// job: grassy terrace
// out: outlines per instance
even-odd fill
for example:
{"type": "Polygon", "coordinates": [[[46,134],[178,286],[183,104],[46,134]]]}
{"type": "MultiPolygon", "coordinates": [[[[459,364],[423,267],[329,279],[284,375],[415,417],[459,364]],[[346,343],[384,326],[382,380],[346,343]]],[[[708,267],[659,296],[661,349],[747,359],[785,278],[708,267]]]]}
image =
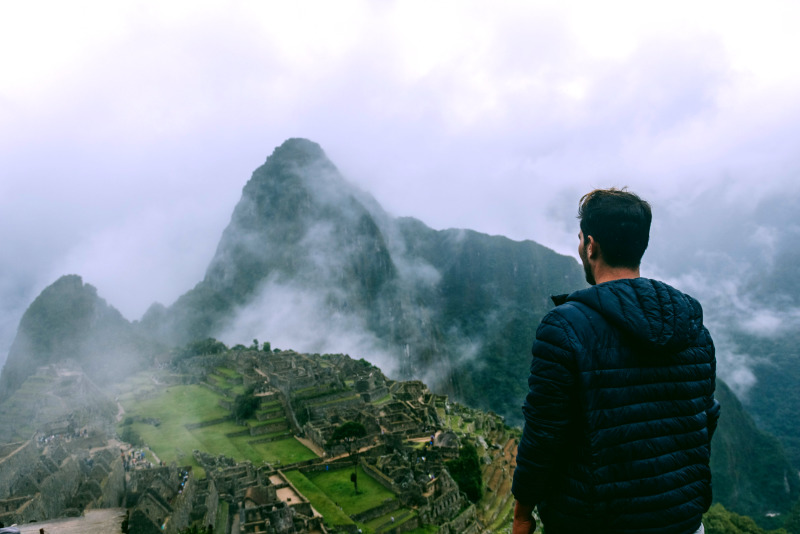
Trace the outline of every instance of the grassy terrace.
{"type": "Polygon", "coordinates": [[[248,426],[253,427],[259,427],[282,422],[286,422],[287,420],[285,416],[280,416],[282,417],[278,417],[271,419],[257,422],[253,422],[248,426]]]}
{"type": "MultiPolygon", "coordinates": [[[[187,425],[213,421],[230,416],[229,412],[219,405],[220,395],[201,385],[185,385],[149,389],[146,395],[137,395],[133,393],[138,388],[135,384],[120,395],[120,402],[125,410],[125,417],[155,419],[161,421],[158,426],[137,421],[132,422],[133,429],[160,459],[169,463],[174,461],[180,465],[192,465],[200,476],[204,475],[191,454],[195,449],[216,455],[222,454],[240,461],[248,460],[258,465],[265,461],[274,464],[287,464],[315,458],[315,454],[291,436],[289,432],[280,432],[252,437],[250,435],[231,437],[225,435],[247,430],[247,426],[238,425],[232,419],[199,428],[188,429],[187,425]],[[283,436],[287,438],[264,443],[255,443],[266,438],[283,436]]],[[[152,384],[137,376],[132,378],[139,386],[152,384]]],[[[247,421],[249,425],[265,425],[254,418],[247,421]]],[[[121,435],[125,425],[120,425],[119,430],[121,435]]],[[[282,417],[272,421],[279,422],[286,419],[282,417]]]]}
{"type": "Polygon", "coordinates": [[[231,398],[245,393],[245,389],[242,383],[242,375],[241,375],[230,369],[224,368],[216,368],[215,373],[209,374],[207,380],[219,388],[225,391],[231,398]]]}
{"type": "Polygon", "coordinates": [[[391,401],[392,400],[391,396],[388,392],[385,396],[379,399],[370,402],[374,405],[379,405],[387,403],[391,401]]]}
{"type": "Polygon", "coordinates": [[[347,391],[347,389],[337,389],[324,386],[312,386],[312,387],[300,389],[294,392],[292,396],[293,400],[298,401],[308,401],[314,399],[342,393],[347,391]]]}
{"type": "Polygon", "coordinates": [[[227,527],[227,521],[229,510],[229,506],[228,502],[224,500],[220,500],[217,512],[215,525],[214,532],[225,532],[227,527]]]}
{"type": "Polygon", "coordinates": [[[362,470],[359,465],[358,470],[358,480],[359,492],[356,496],[350,477],[353,471],[352,467],[330,471],[322,471],[310,474],[309,479],[318,487],[328,495],[336,495],[337,502],[348,515],[355,515],[375,507],[383,503],[387,500],[392,500],[396,498],[394,494],[385,488],[362,470]]]}
{"type": "Polygon", "coordinates": [[[435,534],[440,529],[435,525],[424,525],[420,527],[409,531],[405,534],[435,534]]]}
{"type": "Polygon", "coordinates": [[[386,531],[386,527],[395,528],[404,523],[418,516],[417,511],[401,508],[397,510],[383,515],[366,523],[366,530],[374,532],[383,526],[386,531]],[[396,521],[391,521],[393,517],[396,521]]]}
{"type": "Polygon", "coordinates": [[[360,398],[360,394],[355,394],[348,397],[326,400],[319,402],[313,402],[308,403],[308,406],[315,407],[328,405],[341,403],[360,398]]]}
{"type": "Polygon", "coordinates": [[[266,412],[277,410],[282,410],[282,406],[280,401],[274,401],[264,402],[262,401],[259,411],[266,412]]]}
{"type": "Polygon", "coordinates": [[[224,367],[219,367],[214,370],[218,373],[230,379],[241,379],[242,375],[231,369],[224,367]]]}
{"type": "MultiPolygon", "coordinates": [[[[388,501],[396,499],[395,495],[372,478],[359,465],[358,470],[359,493],[355,494],[353,485],[350,479],[352,467],[330,471],[322,471],[306,475],[296,470],[283,473],[325,518],[326,523],[330,525],[341,525],[354,524],[350,516],[361,513],[381,505],[388,501]]],[[[374,532],[380,526],[391,521],[392,515],[397,519],[395,526],[416,516],[416,512],[402,508],[366,523],[356,523],[367,534],[374,532]]]]}
{"type": "Polygon", "coordinates": [[[284,474],[295,487],[299,491],[305,496],[316,510],[322,514],[327,524],[334,525],[346,525],[353,524],[353,521],[318,487],[302,473],[296,470],[284,472],[284,474]]]}

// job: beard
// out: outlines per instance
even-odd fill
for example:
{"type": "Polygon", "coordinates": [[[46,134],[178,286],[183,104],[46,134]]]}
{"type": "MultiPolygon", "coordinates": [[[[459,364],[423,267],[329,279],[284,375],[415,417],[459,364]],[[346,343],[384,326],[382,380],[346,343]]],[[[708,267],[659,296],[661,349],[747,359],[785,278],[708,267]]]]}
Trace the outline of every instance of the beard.
{"type": "Polygon", "coordinates": [[[587,283],[592,286],[596,285],[596,281],[588,261],[587,248],[585,245],[579,252],[579,254],[583,267],[587,283]]]}

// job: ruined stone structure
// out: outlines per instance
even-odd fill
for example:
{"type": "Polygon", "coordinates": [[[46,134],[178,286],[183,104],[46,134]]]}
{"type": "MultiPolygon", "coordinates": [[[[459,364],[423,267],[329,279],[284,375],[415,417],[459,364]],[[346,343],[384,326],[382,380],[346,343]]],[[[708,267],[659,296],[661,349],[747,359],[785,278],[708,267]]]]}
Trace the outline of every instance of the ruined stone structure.
{"type": "Polygon", "coordinates": [[[72,439],[71,434],[67,437],[61,436],[44,437],[38,435],[26,442],[6,445],[0,452],[5,454],[0,461],[0,520],[7,524],[24,523],[80,514],[85,508],[117,507],[122,503],[125,488],[124,471],[115,451],[102,449],[91,452],[85,447],[87,439],[72,439]]]}
{"type": "MultiPolygon", "coordinates": [[[[476,534],[482,530],[478,509],[465,498],[445,467],[445,461],[457,457],[462,440],[474,441],[481,447],[490,490],[497,492],[498,509],[508,510],[506,486],[514,442],[508,441],[502,419],[493,414],[485,414],[447,403],[447,397],[432,394],[421,381],[399,382],[390,380],[371,364],[342,355],[310,356],[288,351],[273,353],[242,351],[227,359],[215,355],[214,365],[237,370],[239,383],[255,393],[260,402],[256,416],[241,433],[252,436],[284,431],[303,436],[324,452],[322,457],[290,466],[305,473],[322,470],[351,469],[356,458],[365,472],[397,496],[351,518],[360,523],[370,522],[377,534],[397,534],[424,525],[437,525],[442,534],[476,534]],[[361,423],[368,434],[353,445],[361,451],[355,459],[346,455],[347,447],[330,442],[335,428],[348,420],[361,423]],[[443,429],[443,416],[458,418],[460,431],[443,429]],[[480,430],[485,437],[473,437],[463,429],[480,430]],[[494,436],[505,441],[493,443],[494,436]]],[[[134,467],[126,473],[119,447],[90,448],[109,441],[100,435],[95,442],[66,439],[48,433],[58,431],[71,436],[82,435],[70,419],[47,426],[48,436],[0,446],[0,520],[12,524],[81,514],[87,509],[123,506],[127,509],[126,523],[131,534],[175,534],[192,525],[222,529],[215,534],[327,534],[324,519],[275,466],[259,465],[194,450],[194,456],[207,475],[198,481],[189,467],[134,467]],[[218,510],[227,510],[227,517],[217,517],[218,510]]],[[[222,373],[211,370],[191,376],[207,381],[208,388],[222,390],[226,385],[222,373]]],[[[357,531],[355,525],[336,525],[337,529],[357,531]]]]}
{"type": "Polygon", "coordinates": [[[147,469],[135,470],[131,474],[126,506],[130,511],[130,534],[147,534],[153,532],[161,532],[167,534],[175,534],[197,520],[203,524],[214,524],[219,496],[213,481],[197,481],[190,468],[179,468],[173,465],[169,467],[158,467],[147,469]]]}

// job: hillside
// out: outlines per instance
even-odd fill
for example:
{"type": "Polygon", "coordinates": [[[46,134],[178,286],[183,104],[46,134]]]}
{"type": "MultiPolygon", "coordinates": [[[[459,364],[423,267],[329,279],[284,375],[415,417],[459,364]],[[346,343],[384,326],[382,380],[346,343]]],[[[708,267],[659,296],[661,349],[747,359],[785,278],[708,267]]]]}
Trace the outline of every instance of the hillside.
{"type": "MultiPolygon", "coordinates": [[[[231,350],[217,343],[193,343],[156,367],[133,374],[102,392],[77,367],[58,369],[51,366],[28,378],[17,394],[0,405],[0,420],[5,427],[19,430],[4,437],[9,441],[23,441],[38,431],[58,427],[66,420],[75,428],[87,427],[107,433],[114,423],[121,440],[138,447],[148,444],[147,461],[190,466],[198,479],[204,478],[210,458],[224,457],[258,466],[266,464],[290,470],[292,465],[303,465],[323,455],[330,458],[343,454],[342,448],[332,450],[329,437],[338,424],[350,419],[359,420],[371,432],[363,441],[370,447],[375,439],[396,448],[400,442],[383,439],[399,432],[416,447],[428,441],[432,432],[439,444],[472,442],[482,459],[483,492],[476,512],[484,524],[504,523],[511,506],[510,482],[519,430],[508,427],[499,417],[449,401],[446,397],[433,394],[420,381],[400,382],[389,379],[365,360],[354,360],[344,355],[310,355],[276,349],[238,346],[231,350]],[[249,414],[237,416],[237,408],[248,395],[258,401],[249,414]],[[118,409],[114,407],[110,397],[118,398],[118,409]]],[[[712,460],[715,500],[729,510],[754,517],[764,526],[780,527],[796,498],[796,488],[789,485],[788,464],[777,441],[759,431],[723,382],[718,384],[718,395],[725,408],[713,445],[712,460]]]]}
{"type": "Polygon", "coordinates": [[[551,306],[548,296],[584,286],[582,271],[576,261],[532,242],[519,242],[466,230],[432,230],[417,219],[390,217],[373,199],[347,182],[316,143],[292,138],[276,149],[247,183],[202,281],[168,308],[154,306],[141,321],[142,332],[173,345],[208,337],[242,339],[263,337],[313,352],[345,350],[363,354],[400,379],[423,378],[434,389],[476,407],[493,410],[513,422],[520,422],[519,400],[524,396],[530,344],[539,319],[551,306]],[[486,367],[499,372],[485,374],[486,367]]]}
{"type": "Polygon", "coordinates": [[[72,360],[76,362],[97,381],[116,380],[140,366],[141,362],[158,351],[156,343],[137,334],[131,324],[115,309],[98,296],[96,288],[83,282],[79,275],[65,275],[47,287],[31,304],[21,319],[15,338],[0,376],[0,399],[7,398],[40,366],[72,360]]]}
{"type": "MultiPolygon", "coordinates": [[[[367,534],[395,531],[402,524],[408,529],[433,527],[445,533],[460,530],[476,534],[489,525],[507,525],[513,499],[508,492],[518,432],[504,425],[499,417],[449,403],[446,398],[432,394],[423,383],[391,381],[370,363],[343,355],[306,355],[293,352],[238,349],[197,356],[183,352],[168,365],[131,375],[113,389],[120,405],[116,418],[120,443],[105,433],[109,449],[124,452],[101,455],[103,473],[86,471],[60,501],[54,494],[43,495],[35,489],[66,479],[57,466],[63,457],[90,458],[75,436],[87,434],[94,449],[105,449],[98,440],[112,415],[107,409],[93,424],[78,416],[92,411],[87,405],[68,413],[43,413],[16,406],[40,430],[27,442],[0,448],[0,465],[14,464],[14,468],[0,471],[0,499],[11,503],[0,519],[23,523],[31,519],[29,508],[35,505],[51,519],[70,513],[64,503],[81,501],[79,489],[92,480],[102,489],[124,471],[127,482],[126,498],[131,527],[143,533],[153,526],[170,525],[169,533],[188,526],[193,516],[201,525],[215,524],[222,533],[238,525],[240,503],[251,499],[291,513],[296,532],[314,532],[320,519],[332,530],[348,530],[355,525],[367,534]],[[331,436],[346,421],[354,421],[365,430],[357,443],[358,455],[348,454],[348,448],[331,436]],[[463,480],[478,480],[472,503],[459,488],[463,480]],[[150,495],[163,505],[158,522],[147,511],[153,505],[150,495]],[[245,416],[237,409],[244,397],[257,401],[245,416]],[[458,465],[464,449],[475,455],[469,468],[458,465]],[[40,454],[43,467],[34,467],[34,481],[27,466],[40,454]],[[354,492],[350,476],[357,464],[359,490],[354,492]],[[175,473],[183,473],[180,485],[167,482],[175,473]],[[23,450],[25,455],[20,461],[12,459],[23,450]]],[[[85,498],[87,507],[119,498],[118,480],[112,495],[103,490],[85,498]]],[[[30,378],[23,389],[36,395],[53,385],[30,378]]],[[[65,395],[63,388],[56,388],[53,395],[65,395]]],[[[241,518],[250,517],[247,505],[241,518]]]]}

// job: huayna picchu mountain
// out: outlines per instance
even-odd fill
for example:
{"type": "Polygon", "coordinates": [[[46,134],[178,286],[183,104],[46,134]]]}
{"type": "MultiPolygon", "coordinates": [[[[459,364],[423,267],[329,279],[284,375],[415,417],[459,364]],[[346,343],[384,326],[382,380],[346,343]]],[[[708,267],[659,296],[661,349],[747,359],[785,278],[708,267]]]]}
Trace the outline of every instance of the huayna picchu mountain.
{"type": "MultiPolygon", "coordinates": [[[[293,294],[314,295],[314,316],[308,319],[295,312],[297,322],[305,322],[301,339],[290,342],[303,350],[342,351],[336,339],[355,334],[371,342],[358,348],[382,353],[381,363],[402,378],[423,377],[432,387],[481,408],[491,409],[513,421],[519,421],[519,400],[524,394],[529,348],[538,320],[550,308],[549,295],[583,286],[583,273],[575,261],[530,241],[519,242],[466,230],[434,231],[416,219],[390,217],[371,197],[347,182],[317,144],[303,139],[290,139],[277,149],[248,181],[202,281],[169,308],[153,307],[142,320],[142,327],[164,342],[180,346],[194,339],[222,336],[245,314],[258,325],[270,323],[261,315],[294,313],[288,303],[270,297],[278,287],[282,297],[293,294]],[[319,329],[329,334],[319,338],[319,329]]],[[[278,332],[251,329],[252,335],[273,340],[278,332]]]]}
{"type": "MultiPolygon", "coordinates": [[[[153,356],[210,337],[243,344],[256,337],[306,352],[351,352],[354,357],[370,360],[396,379],[422,378],[433,390],[475,407],[496,412],[513,425],[521,422],[520,404],[526,393],[530,346],[540,319],[552,306],[549,296],[585,287],[583,272],[577,261],[531,241],[517,241],[462,229],[433,230],[417,219],[390,216],[371,196],[348,183],[318,145],[305,139],[291,139],[282,144],[248,180],[202,280],[170,306],[154,304],[139,322],[130,323],[98,296],[95,289],[74,275],[63,277],[42,292],[24,316],[0,379],[0,398],[7,398],[37,367],[67,359],[77,362],[92,379],[104,381],[152,361],[153,356]]],[[[738,402],[726,402],[714,448],[715,490],[729,509],[757,515],[785,509],[797,497],[797,484],[779,444],[759,433],[738,402]],[[741,444],[759,443],[763,457],[741,444]]],[[[723,385],[722,395],[736,399],[723,385]]]]}

